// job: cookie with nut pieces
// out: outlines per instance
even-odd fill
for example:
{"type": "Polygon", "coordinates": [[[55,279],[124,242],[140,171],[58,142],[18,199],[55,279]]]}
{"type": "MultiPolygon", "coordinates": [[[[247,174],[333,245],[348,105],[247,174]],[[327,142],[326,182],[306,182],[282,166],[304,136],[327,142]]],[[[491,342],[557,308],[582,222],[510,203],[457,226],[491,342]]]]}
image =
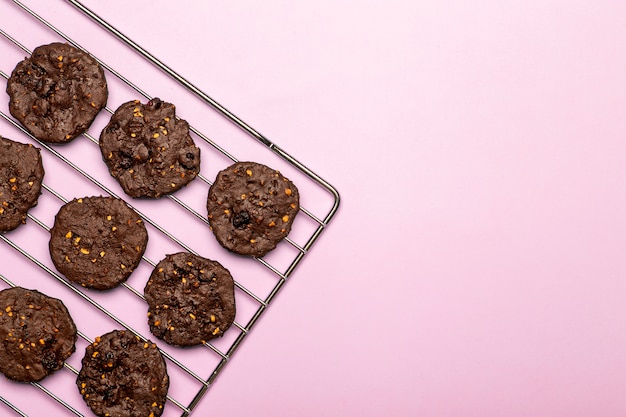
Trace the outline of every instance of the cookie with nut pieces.
{"type": "Polygon", "coordinates": [[[87,131],[100,111],[105,107],[108,97],[108,89],[104,73],[98,62],[88,54],[68,44],[57,42],[35,48],[30,56],[18,63],[8,80],[6,90],[9,96],[9,111],[32,135],[41,140],[52,143],[68,143],[79,135],[87,131]]]}
{"type": "Polygon", "coordinates": [[[145,225],[139,215],[122,200],[114,197],[85,197],[70,201],[61,207],[55,218],[54,224],[50,232],[49,250],[54,265],[67,279],[88,288],[103,290],[111,289],[125,281],[139,264],[147,246],[148,234],[145,225]]]}
{"type": "Polygon", "coordinates": [[[274,249],[280,241],[286,237],[290,231],[294,220],[299,211],[299,193],[297,187],[277,170],[256,162],[237,162],[218,173],[215,181],[210,188],[207,201],[208,219],[211,229],[221,246],[237,254],[260,257],[274,249]]]}
{"type": "Polygon", "coordinates": [[[148,323],[153,334],[167,343],[178,346],[193,346],[223,335],[233,323],[236,311],[234,288],[234,281],[229,271],[218,262],[185,252],[168,255],[156,265],[144,289],[144,295],[149,307],[148,314],[148,323]]]}
{"type": "Polygon", "coordinates": [[[15,229],[26,221],[28,211],[37,204],[41,192],[41,188],[44,172],[40,150],[32,145],[20,143],[0,136],[0,233],[15,229]]]}
{"type": "Polygon", "coordinates": [[[158,417],[163,413],[170,382],[165,361],[156,344],[142,339],[127,330],[114,330],[98,337],[86,347],[81,369],[76,380],[77,387],[85,402],[97,416],[147,416],[158,417]]]}
{"type": "Polygon", "coordinates": [[[61,368],[67,358],[71,356],[75,350],[75,343],[77,339],[77,329],[69,312],[61,300],[54,298],[35,290],[26,289],[21,287],[14,287],[0,291],[0,350],[0,371],[9,379],[21,382],[34,382],[39,381],[61,368]]]}
{"type": "Polygon", "coordinates": [[[189,133],[189,126],[187,122],[176,117],[175,105],[153,97],[148,103],[144,104],[137,100],[124,103],[117,109],[100,135],[100,147],[102,155],[111,175],[118,181],[126,194],[134,198],[157,198],[174,192],[190,183],[200,172],[200,150],[195,144],[189,133]]]}

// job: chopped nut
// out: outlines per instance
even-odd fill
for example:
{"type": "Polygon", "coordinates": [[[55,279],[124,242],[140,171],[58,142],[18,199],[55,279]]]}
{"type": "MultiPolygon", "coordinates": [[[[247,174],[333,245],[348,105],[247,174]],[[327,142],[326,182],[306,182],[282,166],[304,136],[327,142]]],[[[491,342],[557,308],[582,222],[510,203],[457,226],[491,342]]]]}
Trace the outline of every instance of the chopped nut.
{"type": "Polygon", "coordinates": [[[248,170],[247,168],[246,173],[248,176],[252,176],[252,172],[249,168],[248,170]]]}
{"type": "Polygon", "coordinates": [[[287,222],[289,221],[289,217],[290,216],[286,215],[282,217],[282,221],[286,223],[287,222]]]}
{"type": "Polygon", "coordinates": [[[72,237],[72,232],[70,231],[69,230],[65,236],[68,240],[69,239],[72,237]]]}
{"type": "Polygon", "coordinates": [[[290,188],[286,188],[285,190],[285,194],[289,196],[291,196],[292,192],[292,191],[290,188]]]}
{"type": "Polygon", "coordinates": [[[220,330],[219,327],[215,327],[217,328],[212,332],[213,335],[217,335],[218,334],[220,330]]]}
{"type": "Polygon", "coordinates": [[[80,251],[83,254],[89,254],[90,252],[89,250],[85,248],[81,248],[80,251]]]}

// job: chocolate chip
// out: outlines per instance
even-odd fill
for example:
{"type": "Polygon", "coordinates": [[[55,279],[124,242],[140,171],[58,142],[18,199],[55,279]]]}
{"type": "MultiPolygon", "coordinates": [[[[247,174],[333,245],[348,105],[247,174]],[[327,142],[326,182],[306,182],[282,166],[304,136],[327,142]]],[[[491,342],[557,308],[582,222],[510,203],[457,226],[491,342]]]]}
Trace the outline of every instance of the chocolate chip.
{"type": "Polygon", "coordinates": [[[243,228],[248,224],[250,223],[250,216],[248,212],[246,211],[242,211],[234,215],[232,220],[233,224],[236,228],[243,228]]]}
{"type": "Polygon", "coordinates": [[[158,110],[161,106],[163,101],[158,98],[154,98],[147,102],[148,107],[149,106],[153,106],[153,107],[158,110]]]}

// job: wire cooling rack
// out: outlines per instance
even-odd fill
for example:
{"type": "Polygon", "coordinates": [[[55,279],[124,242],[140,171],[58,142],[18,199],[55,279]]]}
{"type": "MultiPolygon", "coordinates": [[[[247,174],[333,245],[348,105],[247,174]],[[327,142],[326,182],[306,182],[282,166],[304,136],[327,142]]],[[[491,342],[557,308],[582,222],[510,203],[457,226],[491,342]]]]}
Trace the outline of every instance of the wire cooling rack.
{"type": "MultiPolygon", "coordinates": [[[[0,135],[41,148],[46,174],[38,206],[31,210],[26,224],[0,237],[0,289],[17,285],[36,289],[63,300],[79,327],[77,349],[61,370],[39,383],[19,384],[1,378],[0,387],[0,414],[31,415],[45,409],[47,415],[91,415],[74,384],[85,348],[95,337],[115,328],[125,328],[142,338],[156,341],[166,360],[171,382],[164,416],[190,415],[243,341],[334,217],[339,205],[339,194],[333,186],[254,129],[78,1],[65,0],[65,5],[73,10],[117,47],[124,43],[135,61],[128,64],[134,77],[127,77],[99,58],[100,49],[91,47],[88,52],[104,67],[110,92],[109,104],[84,136],[67,145],[51,146],[34,138],[9,115],[6,97],[0,112],[0,135]],[[180,114],[185,104],[196,105],[199,99],[208,114],[226,121],[236,132],[223,127],[216,128],[225,138],[218,140],[204,133],[187,117],[193,136],[202,153],[201,173],[187,188],[157,201],[133,200],[126,197],[101,162],[97,137],[113,111],[111,99],[117,100],[113,108],[132,97],[147,101],[153,97],[137,85],[137,68],[159,72],[162,79],[176,85],[179,100],[175,103],[180,114]],[[47,252],[50,226],[60,206],[73,198],[100,194],[122,198],[136,210],[147,225],[150,240],[142,262],[125,284],[111,291],[101,292],[86,290],[72,284],[56,271],[47,252]],[[230,270],[236,281],[237,316],[235,322],[222,338],[191,349],[170,347],[150,335],[147,323],[143,287],[152,269],[166,253],[185,251],[220,261],[230,270]],[[218,171],[238,160],[238,154],[280,170],[299,186],[302,206],[289,236],[264,258],[244,258],[228,253],[217,245],[209,229],[204,206],[211,180],[218,171]],[[219,143],[228,143],[228,150],[219,143]]],[[[77,36],[69,36],[28,6],[17,0],[2,0],[3,15],[24,21],[19,23],[0,20],[0,43],[3,52],[0,61],[0,75],[5,81],[16,64],[40,44],[63,41],[87,52],[77,41],[77,36]],[[37,40],[21,41],[22,29],[39,34],[37,40]]]]}

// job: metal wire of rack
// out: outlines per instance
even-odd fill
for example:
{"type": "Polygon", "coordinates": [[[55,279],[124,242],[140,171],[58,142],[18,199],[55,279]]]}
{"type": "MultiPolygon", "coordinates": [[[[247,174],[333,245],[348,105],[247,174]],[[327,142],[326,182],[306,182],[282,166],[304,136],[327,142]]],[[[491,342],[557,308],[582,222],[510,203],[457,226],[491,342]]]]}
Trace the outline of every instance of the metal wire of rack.
{"type": "MultiPolygon", "coordinates": [[[[166,412],[189,416],[195,408],[289,278],[311,249],[337,212],[340,200],[337,190],[314,172],[269,140],[111,25],[76,0],[65,0],[101,28],[126,45],[137,54],[155,66],[167,77],[171,78],[237,127],[299,173],[313,186],[330,196],[330,206],[323,211],[299,207],[306,225],[299,241],[288,236],[277,249],[288,261],[276,266],[272,259],[252,258],[253,267],[274,277],[269,287],[259,290],[235,276],[238,310],[240,303],[245,304],[246,313],[241,319],[239,315],[225,340],[205,342],[201,352],[160,346],[160,350],[166,359],[173,387],[179,378],[196,387],[190,397],[169,391],[166,412]],[[195,369],[199,362],[210,363],[209,368],[195,369]]],[[[0,240],[16,254],[38,268],[41,274],[58,282],[68,295],[77,299],[88,309],[119,327],[127,329],[144,340],[150,339],[149,333],[124,319],[114,305],[108,305],[105,299],[69,282],[52,268],[47,260],[29,250],[10,233],[0,234],[0,240]]],[[[93,186],[100,192],[118,198],[124,198],[106,184],[106,179],[97,178],[66,155],[63,147],[53,147],[36,139],[8,114],[0,110],[0,120],[20,133],[45,151],[44,157],[53,157],[77,177],[93,186]]],[[[92,55],[107,72],[107,77],[113,77],[147,100],[153,98],[132,81],[104,62],[19,0],[10,1],[43,29],[47,29],[68,43],[92,55]]],[[[48,387],[44,382],[31,384],[34,390],[57,404],[69,414],[83,416],[86,408],[82,402],[76,402],[77,395],[67,395],[67,388],[59,392],[48,387]]],[[[150,228],[150,236],[157,234],[172,247],[195,254],[200,253],[155,220],[149,211],[141,209],[134,202],[130,204],[150,228]]],[[[205,214],[174,194],[165,197],[174,204],[179,213],[192,217],[208,230],[208,221],[205,214]]],[[[231,161],[237,161],[237,157],[190,124],[190,130],[212,151],[231,161]]],[[[42,195],[59,204],[63,204],[76,196],[69,198],[45,182],[42,195]]],[[[0,26],[0,35],[12,46],[29,55],[31,50],[0,26]]],[[[19,228],[36,227],[46,234],[50,228],[46,222],[29,212],[28,224],[19,228]]],[[[142,292],[128,282],[120,285],[137,304],[145,302],[142,292]]],[[[28,415],[2,392],[0,401],[6,409],[20,416],[28,415]]],[[[85,343],[91,343],[92,329],[79,329],[78,336],[85,343]]],[[[5,287],[20,286],[0,272],[0,285],[5,287]]],[[[74,377],[78,372],[77,366],[67,361],[63,371],[74,377]]],[[[156,262],[145,254],[142,260],[145,271],[155,267],[156,262]]],[[[197,180],[210,187],[211,181],[201,173],[197,180]]],[[[87,132],[83,135],[97,146],[99,140],[87,132]]],[[[0,76],[6,80],[10,76],[0,68],[0,76]]],[[[107,106],[104,112],[112,114],[113,110],[107,106]]],[[[81,356],[78,347],[75,356],[81,356]]]]}

